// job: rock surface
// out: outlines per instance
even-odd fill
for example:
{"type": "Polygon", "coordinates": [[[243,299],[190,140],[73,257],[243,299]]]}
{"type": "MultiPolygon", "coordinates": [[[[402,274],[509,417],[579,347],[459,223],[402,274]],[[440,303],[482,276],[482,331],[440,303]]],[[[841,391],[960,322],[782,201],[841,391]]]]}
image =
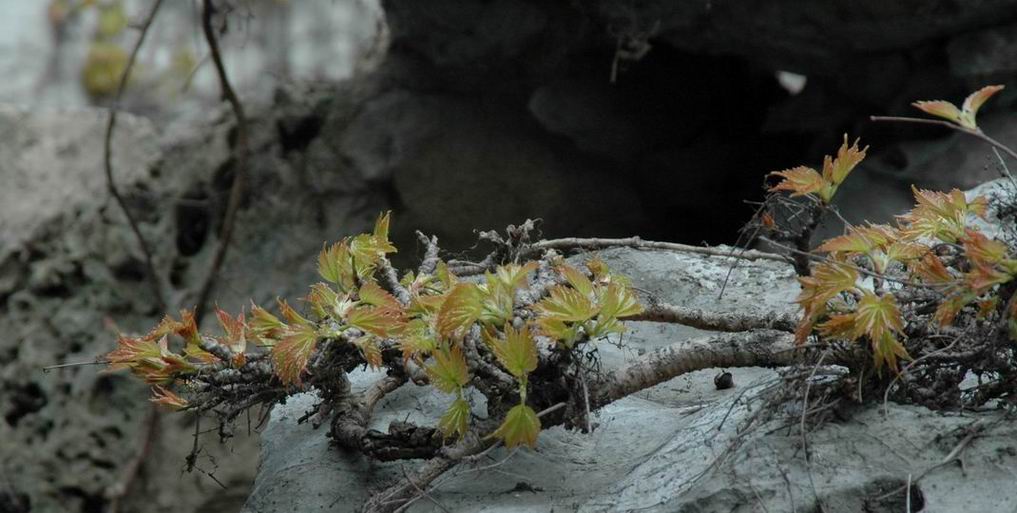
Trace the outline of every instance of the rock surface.
{"type": "MultiPolygon", "coordinates": [[[[141,252],[123,217],[107,193],[101,163],[106,114],[98,110],[26,111],[5,106],[0,107],[0,125],[3,129],[0,200],[0,331],[0,440],[0,511],[31,512],[102,511],[109,504],[109,491],[123,481],[126,469],[139,450],[147,407],[146,388],[122,373],[108,374],[91,365],[42,372],[43,366],[91,361],[114,348],[115,330],[145,332],[163,315],[150,292],[141,252]]],[[[294,298],[315,275],[314,257],[322,242],[367,229],[387,204],[383,196],[357,189],[360,179],[333,167],[316,167],[304,156],[308,149],[286,127],[305,125],[318,114],[320,95],[303,90],[298,101],[276,104],[271,111],[252,110],[252,146],[265,153],[248,170],[247,204],[238,218],[236,242],[224,265],[214,299],[221,307],[236,311],[253,299],[265,305],[278,296],[294,298]]],[[[217,244],[230,168],[228,137],[232,128],[229,117],[160,134],[146,120],[122,114],[113,144],[115,177],[155,254],[155,265],[170,292],[170,308],[191,306],[217,244]]],[[[228,445],[221,445],[213,432],[203,436],[198,467],[223,483],[225,491],[203,472],[180,475],[192,443],[193,417],[188,415],[160,415],[155,442],[129,494],[123,499],[120,510],[181,513],[236,510],[247,494],[255,469],[258,439],[239,427],[228,445]]]]}
{"type": "MultiPolygon", "coordinates": [[[[746,432],[738,449],[726,452],[740,421],[752,413],[752,398],[777,377],[773,369],[732,369],[736,388],[718,391],[712,381],[717,371],[698,371],[608,405],[595,416],[597,428],[590,436],[554,427],[543,432],[535,450],[495,450],[487,460],[457,468],[438,480],[428,499],[417,500],[408,511],[559,512],[687,511],[692,512],[808,511],[851,512],[904,512],[904,493],[878,498],[912,481],[911,511],[948,512],[969,508],[985,511],[1008,511],[1017,505],[1017,494],[1010,489],[1017,468],[1017,430],[999,414],[940,414],[921,408],[889,404],[885,416],[873,407],[855,413],[847,420],[827,423],[808,435],[810,462],[803,460],[800,436],[773,424],[746,432]],[[936,465],[963,439],[974,422],[987,430],[965,448],[964,467],[936,465]]],[[[305,393],[274,409],[262,439],[262,458],[255,487],[243,510],[247,513],[306,511],[354,512],[371,492],[396,479],[418,462],[377,463],[330,447],[325,430],[295,423],[317,400],[305,393]]],[[[717,311],[786,313],[796,292],[791,270],[782,264],[743,261],[733,272],[722,300],[717,298],[728,270],[728,260],[676,253],[618,249],[599,252],[610,266],[633,277],[634,285],[670,302],[717,311]]],[[[633,322],[621,349],[607,342],[598,345],[605,367],[612,368],[645,351],[703,333],[690,328],[633,322]]],[[[383,430],[393,420],[434,423],[449,399],[437,393],[405,387],[381,403],[372,427],[383,430]]],[[[365,387],[380,376],[363,372],[352,376],[357,386],[365,387]]]]}

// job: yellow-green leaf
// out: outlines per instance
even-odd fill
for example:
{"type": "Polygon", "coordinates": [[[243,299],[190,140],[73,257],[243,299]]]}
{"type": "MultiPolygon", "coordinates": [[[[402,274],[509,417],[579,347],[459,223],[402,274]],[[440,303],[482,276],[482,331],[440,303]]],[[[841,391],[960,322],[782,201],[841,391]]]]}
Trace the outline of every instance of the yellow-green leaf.
{"type": "Polygon", "coordinates": [[[643,308],[636,298],[632,290],[617,283],[612,283],[608,285],[603,294],[599,320],[603,320],[618,319],[637,315],[643,312],[643,308]]]}
{"type": "Polygon", "coordinates": [[[440,335],[444,337],[456,337],[478,320],[483,311],[483,295],[481,291],[475,284],[463,282],[455,285],[448,294],[438,313],[437,320],[437,327],[440,335]]]}
{"type": "Polygon", "coordinates": [[[865,290],[857,305],[854,322],[854,335],[856,339],[864,334],[874,341],[882,341],[887,333],[902,332],[904,325],[902,317],[894,296],[889,293],[878,295],[865,290]]]}
{"type": "Polygon", "coordinates": [[[319,319],[323,319],[329,317],[340,317],[342,314],[340,310],[340,300],[338,295],[331,287],[324,283],[319,283],[310,286],[310,291],[305,299],[310,305],[312,310],[319,319]]]}
{"type": "Polygon", "coordinates": [[[526,285],[529,274],[538,268],[537,262],[527,262],[526,264],[520,265],[512,263],[498,267],[495,272],[498,279],[507,289],[513,292],[517,289],[526,285]]]}
{"type": "MultiPolygon", "coordinates": [[[[385,243],[389,242],[389,233],[390,217],[391,211],[387,211],[379,215],[376,221],[373,232],[374,237],[379,241],[385,243]]],[[[392,250],[394,253],[395,249],[393,246],[392,250]]]]}
{"type": "Polygon", "coordinates": [[[593,285],[586,275],[571,265],[563,263],[559,267],[558,269],[566,279],[570,285],[584,295],[589,296],[593,294],[593,285]]]}
{"type": "Polygon", "coordinates": [[[469,424],[471,411],[469,403],[459,396],[451,405],[439,421],[438,427],[445,437],[449,437],[456,435],[461,438],[465,434],[469,424]]]}
{"type": "Polygon", "coordinates": [[[505,339],[495,340],[492,345],[495,355],[504,368],[519,380],[524,380],[529,373],[536,369],[538,362],[538,351],[534,340],[530,333],[529,326],[525,326],[519,331],[515,330],[510,323],[505,328],[505,339]]]}
{"type": "Polygon", "coordinates": [[[593,304],[587,296],[573,288],[559,285],[551,289],[548,297],[538,303],[535,308],[542,316],[565,322],[581,322],[591,319],[599,312],[599,307],[593,304]]]}
{"type": "Polygon", "coordinates": [[[401,306],[397,299],[391,294],[380,287],[376,282],[368,281],[361,286],[359,290],[359,300],[364,303],[375,306],[383,307],[394,310],[399,310],[401,306]]]}
{"type": "Polygon", "coordinates": [[[249,322],[249,327],[254,335],[263,341],[278,339],[286,325],[275,316],[263,308],[252,304],[251,313],[251,318],[249,322]]]}
{"type": "Polygon", "coordinates": [[[342,291],[349,291],[355,286],[355,277],[349,247],[346,241],[343,241],[326,247],[319,253],[318,264],[318,270],[320,275],[326,280],[336,284],[342,291]]]}
{"type": "Polygon", "coordinates": [[[446,393],[452,393],[465,386],[469,381],[469,377],[467,363],[461,349],[457,345],[450,348],[442,348],[433,353],[433,362],[424,367],[432,385],[446,393]]]}
{"type": "Polygon", "coordinates": [[[349,325],[382,338],[389,338],[394,336],[402,329],[404,322],[400,311],[381,307],[359,306],[348,311],[345,321],[349,325]]]}
{"type": "Polygon", "coordinates": [[[523,444],[532,448],[536,446],[536,442],[541,428],[541,423],[534,410],[527,405],[519,404],[509,410],[503,422],[491,436],[501,439],[507,448],[513,448],[523,444]]]}
{"type": "Polygon", "coordinates": [[[286,300],[282,299],[277,299],[281,314],[287,320],[289,324],[294,324],[304,326],[312,326],[312,322],[305,318],[298,313],[290,306],[286,300]]]}

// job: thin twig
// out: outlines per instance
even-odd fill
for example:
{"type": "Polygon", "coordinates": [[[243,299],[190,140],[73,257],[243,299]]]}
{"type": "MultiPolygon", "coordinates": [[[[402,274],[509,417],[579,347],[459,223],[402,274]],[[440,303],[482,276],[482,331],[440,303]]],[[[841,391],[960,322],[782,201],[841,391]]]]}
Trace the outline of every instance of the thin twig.
{"type": "Polygon", "coordinates": [[[140,472],[147,458],[151,452],[154,442],[157,437],[159,421],[161,415],[157,404],[149,404],[149,409],[142,423],[141,438],[139,450],[128,462],[125,466],[121,480],[108,488],[106,493],[109,503],[107,511],[111,513],[116,513],[123,498],[127,495],[140,472]]]}
{"type": "Polygon", "coordinates": [[[1017,152],[1004,144],[987,135],[980,130],[973,130],[945,120],[895,116],[870,116],[870,120],[876,122],[897,122],[938,125],[975,137],[1005,152],[1012,158],[1017,160],[1017,152]]]}
{"type": "MultiPolygon", "coordinates": [[[[162,4],[162,0],[155,0],[148,14],[141,25],[138,38],[131,52],[119,81],[117,91],[109,113],[104,139],[103,160],[107,188],[123,213],[142,251],[153,296],[159,311],[166,311],[166,299],[164,295],[161,280],[155,267],[153,254],[150,246],[141,231],[138,222],[131,212],[115,183],[112,160],[112,139],[116,124],[118,110],[132,69],[150,28],[162,4]]],[[[108,489],[109,513],[116,513],[123,497],[127,495],[141,470],[157,436],[160,413],[156,404],[150,404],[141,429],[141,442],[138,450],[125,466],[121,479],[108,489]]]]}
{"type": "Polygon", "coordinates": [[[677,243],[644,240],[639,237],[630,237],[617,239],[597,238],[565,238],[539,241],[529,245],[520,253],[520,257],[527,257],[551,249],[559,250],[578,249],[594,250],[616,247],[629,247],[639,249],[648,249],[676,251],[699,254],[710,256],[734,258],[749,260],[768,260],[788,263],[788,258],[782,255],[754,250],[748,250],[739,253],[726,249],[695,246],[677,243]]]}
{"type": "Polygon", "coordinates": [[[201,320],[206,311],[210,295],[228,250],[235,225],[235,220],[240,205],[248,154],[248,125],[243,106],[231,85],[223,63],[218,41],[212,26],[212,16],[216,10],[211,0],[203,0],[202,19],[203,32],[210,49],[210,53],[220,84],[223,96],[230,105],[236,119],[236,139],[233,147],[234,167],[234,174],[218,245],[208,272],[199,292],[194,314],[197,321],[201,320]]]}
{"type": "Polygon", "coordinates": [[[112,158],[112,138],[116,125],[118,109],[130,75],[140,49],[145,39],[150,27],[162,4],[162,0],[155,0],[149,13],[141,26],[138,39],[130,54],[119,82],[117,92],[109,113],[104,140],[104,154],[103,158],[107,189],[113,197],[126,218],[142,252],[145,260],[146,269],[154,298],[160,311],[166,311],[166,302],[160,277],[155,268],[153,253],[150,246],[141,231],[138,222],[129,209],[114,180],[112,158]]]}

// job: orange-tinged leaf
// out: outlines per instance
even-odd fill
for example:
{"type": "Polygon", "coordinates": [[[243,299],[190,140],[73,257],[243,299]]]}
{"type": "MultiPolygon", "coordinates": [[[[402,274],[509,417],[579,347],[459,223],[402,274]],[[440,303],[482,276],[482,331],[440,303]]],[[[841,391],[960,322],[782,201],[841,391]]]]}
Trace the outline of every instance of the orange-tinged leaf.
{"type": "Polygon", "coordinates": [[[850,314],[841,314],[830,316],[830,318],[816,326],[816,329],[825,337],[844,339],[855,339],[855,313],[850,314]]]}
{"type": "Polygon", "coordinates": [[[789,169],[770,173],[770,176],[779,176],[784,179],[769,189],[773,192],[780,191],[789,191],[792,196],[796,196],[820,193],[820,191],[829,185],[817,171],[804,165],[789,169]]]}
{"type": "Polygon", "coordinates": [[[134,367],[142,360],[146,358],[160,359],[163,355],[162,346],[156,341],[143,338],[135,338],[119,335],[116,348],[105,356],[105,360],[108,366],[109,370],[115,370],[134,367]]]}
{"type": "Polygon", "coordinates": [[[460,438],[464,436],[467,430],[469,424],[471,412],[469,403],[460,397],[451,404],[449,408],[439,421],[438,428],[446,438],[455,435],[460,438]]]}
{"type": "Polygon", "coordinates": [[[419,319],[413,319],[407,323],[406,327],[399,338],[399,344],[403,354],[404,361],[414,357],[421,356],[429,354],[436,349],[438,344],[430,330],[426,321],[419,319]]]}
{"type": "Polygon", "coordinates": [[[251,317],[247,326],[256,337],[264,342],[270,342],[278,339],[282,334],[286,326],[282,321],[266,310],[252,303],[251,312],[251,317]]]}
{"type": "Polygon", "coordinates": [[[535,308],[542,316],[565,322],[582,322],[593,318],[599,311],[599,307],[593,304],[587,296],[575,289],[561,285],[553,287],[550,291],[549,296],[538,303],[535,308]]]}
{"type": "Polygon", "coordinates": [[[938,306],[932,318],[940,325],[944,327],[952,324],[955,318],[964,307],[976,299],[974,294],[967,292],[958,292],[951,295],[938,306]]]}
{"type": "Polygon", "coordinates": [[[833,261],[819,263],[814,266],[811,276],[799,278],[802,289],[795,302],[802,306],[806,316],[815,319],[818,311],[825,310],[827,302],[843,292],[854,288],[859,276],[857,271],[851,266],[833,261]]]}
{"type": "Polygon", "coordinates": [[[965,231],[965,236],[962,241],[966,256],[971,260],[973,264],[980,266],[989,266],[1001,263],[1007,256],[1008,248],[1003,242],[996,240],[990,239],[980,232],[969,229],[965,231]]]}
{"type": "Polygon", "coordinates": [[[527,405],[519,404],[509,410],[503,422],[491,436],[502,440],[507,448],[513,448],[523,444],[532,448],[536,446],[536,442],[541,428],[541,423],[534,410],[527,405]]]}
{"type": "Polygon", "coordinates": [[[905,347],[899,342],[894,334],[890,332],[884,332],[878,340],[872,340],[872,345],[874,362],[875,368],[880,369],[885,364],[887,367],[896,372],[898,368],[897,362],[898,358],[905,359],[910,359],[905,347]]]}
{"type": "Polygon", "coordinates": [[[864,334],[874,341],[883,339],[886,333],[902,332],[904,325],[902,317],[894,296],[890,293],[879,295],[865,291],[858,303],[855,314],[854,338],[858,338],[864,334]]]}
{"type": "Polygon", "coordinates": [[[376,341],[375,337],[368,335],[357,338],[353,343],[361,352],[369,367],[373,369],[380,369],[383,363],[382,352],[376,341]]]}
{"type": "Polygon", "coordinates": [[[485,323],[493,323],[500,324],[513,320],[515,290],[504,283],[498,278],[490,273],[485,273],[485,284],[481,287],[482,297],[482,310],[479,319],[485,323]]]}
{"type": "Polygon", "coordinates": [[[282,315],[288,322],[290,324],[301,326],[312,326],[312,322],[305,318],[298,313],[290,306],[286,300],[282,299],[276,299],[282,315]]]}
{"type": "Polygon", "coordinates": [[[847,134],[844,134],[843,142],[837,153],[836,158],[827,157],[824,162],[823,178],[835,187],[841,184],[855,167],[865,158],[868,147],[859,150],[858,143],[858,139],[849,147],[847,134]]]}
{"type": "Polygon", "coordinates": [[[932,101],[917,101],[912,103],[913,106],[931,115],[946,119],[953,122],[958,123],[960,119],[961,111],[953,103],[941,100],[936,100],[932,101]]]}
{"type": "Polygon", "coordinates": [[[432,385],[443,392],[450,393],[457,391],[468,384],[469,380],[468,366],[461,348],[457,345],[450,348],[442,348],[432,353],[433,362],[424,367],[432,385]]]}
{"type": "Polygon", "coordinates": [[[308,295],[304,298],[310,305],[314,313],[319,319],[323,319],[331,317],[337,318],[342,316],[343,304],[338,294],[328,285],[320,282],[311,286],[308,295]]]}
{"type": "Polygon", "coordinates": [[[383,289],[376,283],[372,281],[368,281],[362,285],[359,290],[359,300],[364,303],[375,306],[382,307],[392,310],[401,310],[401,305],[393,295],[383,289]]]}
{"type": "Polygon", "coordinates": [[[980,294],[985,292],[994,286],[1006,283],[1013,279],[1012,275],[1005,271],[993,266],[976,263],[973,262],[971,270],[964,275],[965,282],[970,290],[976,294],[980,294]]]}
{"type": "Polygon", "coordinates": [[[317,345],[318,337],[315,329],[310,324],[300,324],[290,327],[282,341],[274,345],[271,350],[271,356],[275,373],[285,385],[300,385],[302,381],[302,376],[317,345]]]}
{"type": "Polygon", "coordinates": [[[160,385],[156,385],[152,387],[153,397],[149,400],[154,403],[163,405],[175,410],[182,410],[188,406],[188,401],[182,398],[170,390],[160,385]]]}
{"type": "Polygon", "coordinates": [[[954,281],[954,277],[950,273],[939,257],[931,252],[927,252],[921,259],[913,261],[909,265],[911,273],[925,283],[932,284],[946,284],[954,281]]]}
{"type": "Polygon", "coordinates": [[[455,285],[448,294],[438,313],[437,320],[437,328],[440,335],[444,337],[457,337],[479,319],[483,311],[483,293],[474,283],[462,282],[455,285]]]}
{"type": "Polygon", "coordinates": [[[959,123],[963,126],[972,130],[978,130],[977,123],[977,113],[981,106],[992,96],[1005,87],[1002,85],[990,85],[982,88],[970,94],[963,102],[959,123]]]}
{"type": "Polygon", "coordinates": [[[389,338],[394,336],[401,330],[405,323],[400,311],[379,307],[359,306],[348,311],[345,321],[349,325],[382,338],[389,338]]]}
{"type": "Polygon", "coordinates": [[[498,360],[507,371],[519,380],[524,381],[529,373],[536,369],[538,362],[538,353],[535,341],[531,335],[529,326],[525,326],[520,330],[516,331],[510,323],[505,325],[505,338],[493,341],[492,348],[498,360]]]}

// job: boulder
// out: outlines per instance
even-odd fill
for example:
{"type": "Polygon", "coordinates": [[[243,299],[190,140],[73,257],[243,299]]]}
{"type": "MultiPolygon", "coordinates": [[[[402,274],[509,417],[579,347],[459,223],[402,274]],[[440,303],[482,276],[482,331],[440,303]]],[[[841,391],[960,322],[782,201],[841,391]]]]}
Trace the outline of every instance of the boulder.
{"type": "MultiPolygon", "coordinates": [[[[764,388],[777,382],[776,371],[765,368],[733,368],[734,389],[718,390],[713,379],[721,370],[698,370],[611,404],[594,415],[595,431],[590,435],[555,427],[542,431],[536,449],[496,449],[484,460],[448,471],[409,511],[576,512],[720,512],[782,511],[875,512],[905,511],[907,496],[897,491],[911,480],[911,511],[949,512],[971,507],[986,511],[1007,511],[1017,506],[1017,495],[1010,486],[1017,463],[1016,430],[1000,413],[940,413],[917,407],[889,404],[884,412],[875,406],[855,411],[848,418],[823,424],[808,434],[808,462],[798,432],[782,422],[796,422],[793,415],[740,434],[737,427],[760,405],[753,402],[764,388]],[[985,429],[963,449],[964,466],[940,463],[963,440],[973,425],[985,429]]],[[[415,468],[419,461],[380,463],[330,446],[326,429],[296,422],[318,399],[312,394],[302,394],[275,408],[262,437],[262,457],[255,485],[243,511],[249,513],[304,511],[354,512],[375,491],[415,468]]],[[[613,268],[630,276],[634,285],[671,303],[712,310],[776,315],[793,312],[797,290],[790,267],[772,262],[740,262],[732,271],[730,259],[671,252],[616,249],[597,253],[613,268]]],[[[597,343],[604,368],[615,368],[640,353],[704,333],[682,326],[632,323],[622,340],[597,343]]],[[[384,431],[392,420],[432,424],[451,400],[442,394],[409,386],[400,389],[380,403],[371,427],[384,431]]],[[[351,376],[356,387],[366,387],[381,375],[359,371],[351,376]]]]}

